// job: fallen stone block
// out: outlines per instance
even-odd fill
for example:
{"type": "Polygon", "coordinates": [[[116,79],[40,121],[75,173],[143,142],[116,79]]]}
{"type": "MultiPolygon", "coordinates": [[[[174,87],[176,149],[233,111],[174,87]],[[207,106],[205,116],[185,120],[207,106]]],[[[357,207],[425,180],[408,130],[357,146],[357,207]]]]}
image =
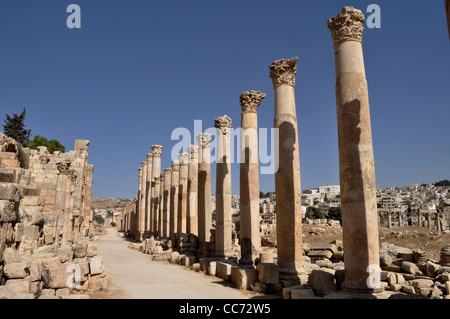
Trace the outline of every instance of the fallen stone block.
{"type": "Polygon", "coordinates": [[[2,259],[5,265],[11,263],[17,263],[22,262],[22,258],[17,250],[13,249],[15,248],[7,247],[3,252],[3,254],[2,259]]]}
{"type": "Polygon", "coordinates": [[[313,289],[309,288],[299,288],[295,289],[292,289],[291,292],[291,299],[310,299],[315,297],[313,289]]]}
{"type": "Polygon", "coordinates": [[[70,288],[69,286],[73,281],[73,267],[69,267],[69,265],[62,266],[43,269],[42,276],[44,283],[44,287],[57,289],[62,288],[70,288]]]}
{"type": "Polygon", "coordinates": [[[258,279],[261,283],[268,284],[278,284],[279,282],[279,267],[277,264],[271,263],[259,263],[256,268],[258,272],[258,279]]]}
{"type": "Polygon", "coordinates": [[[233,265],[232,264],[228,262],[227,262],[220,261],[216,262],[216,267],[217,277],[218,277],[226,281],[231,281],[231,269],[233,265]]]}
{"type": "Polygon", "coordinates": [[[335,281],[334,271],[330,269],[324,269],[318,270],[314,270],[310,273],[308,283],[312,288],[314,290],[315,294],[322,297],[330,293],[337,291],[337,287],[335,281]]]}
{"type": "Polygon", "coordinates": [[[27,279],[13,279],[7,280],[5,285],[12,289],[15,293],[20,294],[30,294],[31,292],[31,283],[30,279],[26,278],[27,279]]]}
{"type": "Polygon", "coordinates": [[[104,269],[103,258],[100,256],[92,258],[91,257],[90,263],[89,261],[90,273],[92,275],[96,275],[100,274],[104,272],[104,269]]]}
{"type": "Polygon", "coordinates": [[[421,274],[420,270],[419,269],[416,264],[412,263],[413,262],[404,261],[402,264],[402,270],[406,272],[414,275],[417,274],[421,274]]]}
{"type": "Polygon", "coordinates": [[[101,291],[107,288],[107,283],[108,285],[107,278],[107,277],[102,274],[98,274],[100,275],[90,275],[89,278],[89,286],[88,286],[90,291],[101,291]]]}
{"type": "Polygon", "coordinates": [[[72,247],[67,245],[64,245],[57,249],[57,255],[61,263],[70,262],[73,260],[74,253],[73,252],[72,247]]]}
{"type": "Polygon", "coordinates": [[[23,279],[28,276],[30,275],[30,263],[28,262],[22,262],[20,263],[10,263],[5,265],[3,270],[6,277],[10,279],[23,279]]]}
{"type": "Polygon", "coordinates": [[[258,272],[256,269],[245,268],[237,266],[231,266],[231,280],[235,287],[236,288],[242,290],[252,290],[257,280],[258,272]]]}
{"type": "Polygon", "coordinates": [[[47,288],[46,289],[42,289],[41,292],[41,296],[43,295],[54,296],[56,295],[56,291],[55,289],[47,288]]]}
{"type": "Polygon", "coordinates": [[[417,288],[427,288],[433,286],[434,282],[433,280],[429,279],[414,279],[409,282],[412,287],[417,288]]]}
{"type": "Polygon", "coordinates": [[[330,251],[328,250],[310,250],[308,253],[308,257],[313,258],[324,258],[328,259],[332,257],[333,255],[334,254],[330,251]]]}
{"type": "Polygon", "coordinates": [[[2,286],[0,286],[0,299],[19,299],[19,297],[15,291],[9,287],[4,285],[2,286]]]}

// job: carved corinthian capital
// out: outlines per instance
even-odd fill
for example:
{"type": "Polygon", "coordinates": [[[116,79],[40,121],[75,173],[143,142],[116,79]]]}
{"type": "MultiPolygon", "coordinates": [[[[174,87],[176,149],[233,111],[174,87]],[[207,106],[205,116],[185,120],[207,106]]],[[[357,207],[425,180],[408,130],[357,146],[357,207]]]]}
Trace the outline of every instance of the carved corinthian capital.
{"type": "Polygon", "coordinates": [[[153,154],[152,153],[148,153],[147,156],[147,162],[152,162],[153,158],[153,154]]]}
{"type": "Polygon", "coordinates": [[[70,171],[71,162],[67,160],[66,161],[58,162],[56,164],[58,170],[60,174],[65,175],[69,175],[71,170],[70,171]]]}
{"type": "Polygon", "coordinates": [[[174,160],[173,162],[172,160],[172,171],[179,171],[179,165],[180,165],[178,160],[174,160]]]}
{"type": "Polygon", "coordinates": [[[182,153],[178,154],[178,157],[180,165],[188,165],[189,161],[189,154],[187,153],[182,153]]]}
{"type": "Polygon", "coordinates": [[[298,57],[288,59],[282,59],[272,62],[269,66],[270,72],[270,76],[272,79],[274,87],[284,84],[288,85],[295,86],[295,76],[297,73],[297,65],[298,57]]]}
{"type": "Polygon", "coordinates": [[[362,33],[364,29],[363,25],[365,22],[365,18],[363,13],[359,10],[352,7],[346,6],[341,11],[338,15],[332,18],[327,21],[328,28],[331,32],[333,40],[335,44],[343,40],[355,40],[362,41],[362,33]]]}
{"type": "Polygon", "coordinates": [[[200,146],[203,148],[208,147],[211,141],[211,134],[207,133],[200,133],[202,134],[198,134],[196,137],[200,146]]]}
{"type": "Polygon", "coordinates": [[[198,151],[199,147],[195,145],[190,145],[187,149],[187,150],[190,155],[191,162],[193,160],[198,160],[198,151]]]}
{"type": "Polygon", "coordinates": [[[153,151],[153,157],[160,157],[162,153],[163,147],[164,146],[158,145],[152,145],[151,147],[153,151]]]}
{"type": "Polygon", "coordinates": [[[226,115],[222,116],[215,119],[214,118],[215,123],[215,127],[222,132],[223,135],[226,135],[229,130],[232,126],[232,122],[231,118],[226,115]]]}
{"type": "Polygon", "coordinates": [[[247,91],[242,93],[240,96],[240,100],[241,108],[243,113],[252,112],[256,112],[258,107],[260,106],[262,101],[266,96],[266,94],[259,91],[255,91],[251,90],[252,91],[247,91]]]}

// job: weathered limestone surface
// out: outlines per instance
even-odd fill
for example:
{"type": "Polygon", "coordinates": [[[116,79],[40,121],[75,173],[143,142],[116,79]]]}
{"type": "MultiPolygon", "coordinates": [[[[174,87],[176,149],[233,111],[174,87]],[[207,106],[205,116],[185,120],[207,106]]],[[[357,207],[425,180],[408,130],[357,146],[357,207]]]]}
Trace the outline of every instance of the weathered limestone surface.
{"type": "Polygon", "coordinates": [[[178,212],[177,233],[186,233],[187,221],[187,197],[188,177],[188,173],[189,153],[183,153],[178,155],[180,166],[179,179],[178,194],[179,192],[178,199],[178,212]]]}
{"type": "Polygon", "coordinates": [[[190,145],[188,149],[188,153],[190,156],[188,167],[188,183],[187,190],[188,194],[187,217],[187,233],[198,235],[198,146],[190,145]]]}
{"type": "Polygon", "coordinates": [[[242,111],[241,118],[241,136],[240,145],[241,149],[240,178],[240,235],[241,255],[240,264],[253,264],[259,253],[261,242],[259,227],[260,221],[259,178],[258,136],[257,110],[266,94],[256,91],[246,91],[241,94],[240,101],[242,111]]]}
{"type": "Polygon", "coordinates": [[[371,274],[369,267],[379,267],[378,215],[377,210],[375,175],[368,92],[362,48],[362,35],[365,19],[362,12],[352,7],[344,7],[338,15],[328,20],[328,27],[331,32],[334,43],[336,70],[336,98],[339,142],[339,158],[343,235],[345,251],[345,282],[341,286],[349,292],[366,293],[371,293],[382,289],[376,285],[380,278],[373,278],[374,282],[368,280],[371,274]]]}
{"type": "Polygon", "coordinates": [[[164,183],[163,204],[163,221],[162,236],[164,237],[168,237],[169,235],[170,223],[170,200],[172,173],[172,169],[167,167],[164,171],[164,183]]]}
{"type": "Polygon", "coordinates": [[[200,248],[200,255],[207,257],[209,239],[209,235],[212,223],[212,219],[211,214],[212,214],[211,191],[210,150],[211,135],[207,133],[203,133],[196,136],[199,144],[199,157],[198,180],[198,233],[200,248]]]}
{"type": "Polygon", "coordinates": [[[231,117],[230,119],[227,115],[215,119],[215,126],[217,129],[217,152],[216,175],[216,210],[215,245],[215,253],[216,257],[232,257],[232,236],[231,203],[231,166],[230,131],[232,124],[231,117]]]}
{"type": "Polygon", "coordinates": [[[178,219],[178,203],[179,191],[178,193],[179,187],[179,170],[180,166],[178,161],[173,161],[172,164],[171,186],[170,201],[170,220],[169,233],[170,237],[178,231],[178,225],[177,227],[178,219]]]}
{"type": "Polygon", "coordinates": [[[269,67],[275,93],[275,112],[274,127],[279,129],[279,155],[276,159],[275,188],[277,203],[277,209],[276,220],[277,224],[278,264],[280,268],[280,279],[297,281],[297,275],[302,273],[302,218],[299,149],[297,120],[294,88],[295,84],[295,76],[297,72],[297,58],[287,59],[282,59],[271,63],[269,67]]]}
{"type": "Polygon", "coordinates": [[[156,176],[159,182],[159,177],[161,173],[161,158],[163,147],[160,145],[153,145],[151,146],[153,153],[152,169],[151,190],[150,194],[151,202],[150,212],[151,218],[151,225],[150,232],[153,234],[157,234],[158,229],[158,214],[157,207],[158,209],[157,198],[157,194],[159,194],[160,189],[156,187],[155,182],[156,184],[156,176]]]}

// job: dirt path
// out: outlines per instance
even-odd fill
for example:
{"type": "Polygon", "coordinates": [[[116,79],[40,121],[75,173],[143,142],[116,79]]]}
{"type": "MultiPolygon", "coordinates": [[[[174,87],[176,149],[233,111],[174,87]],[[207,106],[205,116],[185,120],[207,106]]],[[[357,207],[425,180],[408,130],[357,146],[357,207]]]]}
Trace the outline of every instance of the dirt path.
{"type": "Polygon", "coordinates": [[[151,261],[149,255],[127,248],[128,242],[117,234],[115,230],[109,228],[109,233],[101,237],[99,241],[91,242],[91,245],[97,246],[99,255],[103,257],[105,269],[109,280],[108,290],[90,295],[91,299],[207,299],[243,299],[252,297],[256,294],[243,292],[228,286],[223,280],[187,269],[181,266],[159,261],[151,261]]]}

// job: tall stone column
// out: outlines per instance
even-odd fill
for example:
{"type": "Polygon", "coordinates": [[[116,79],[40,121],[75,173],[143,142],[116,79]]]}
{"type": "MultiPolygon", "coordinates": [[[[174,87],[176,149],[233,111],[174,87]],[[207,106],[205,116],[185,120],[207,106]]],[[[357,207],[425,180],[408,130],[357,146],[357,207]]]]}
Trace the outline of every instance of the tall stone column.
{"type": "Polygon", "coordinates": [[[188,194],[187,217],[187,233],[191,233],[198,236],[198,192],[198,146],[190,145],[188,148],[188,153],[190,157],[188,168],[188,183],[187,190],[188,194]]]}
{"type": "Polygon", "coordinates": [[[429,212],[428,211],[427,216],[428,227],[431,231],[432,228],[431,221],[431,213],[429,212]]]}
{"type": "Polygon", "coordinates": [[[232,228],[231,197],[232,193],[231,174],[231,162],[230,133],[230,129],[232,126],[232,121],[227,115],[215,119],[215,126],[217,129],[217,151],[216,174],[216,213],[215,218],[216,222],[215,241],[215,256],[224,258],[232,256],[232,228]]]}
{"type": "Polygon", "coordinates": [[[140,201],[139,210],[139,229],[140,233],[142,233],[144,238],[146,235],[145,221],[146,215],[146,199],[147,177],[147,162],[142,161],[144,162],[141,162],[142,166],[141,189],[139,200],[140,201]]]}
{"type": "Polygon", "coordinates": [[[178,212],[177,233],[186,233],[187,199],[188,174],[189,155],[186,153],[182,153],[178,155],[180,167],[179,174],[179,186],[178,193],[179,191],[178,204],[178,212]]]}
{"type": "Polygon", "coordinates": [[[153,218],[154,224],[153,235],[156,237],[160,235],[159,230],[159,221],[160,221],[159,217],[160,197],[160,176],[156,176],[155,178],[154,176],[154,191],[153,206],[154,220],[153,218]]]}
{"type": "Polygon", "coordinates": [[[165,179],[164,180],[164,176],[163,172],[160,176],[160,185],[159,200],[158,215],[159,213],[158,222],[158,232],[159,236],[163,236],[163,232],[164,222],[163,218],[164,208],[164,187],[165,187],[164,183],[165,179]]]}
{"type": "Polygon", "coordinates": [[[276,212],[278,257],[278,264],[280,268],[280,280],[299,281],[298,274],[303,273],[302,262],[302,220],[301,197],[300,170],[298,134],[295,98],[295,78],[298,58],[276,60],[270,64],[270,76],[272,80],[275,93],[275,109],[274,128],[278,129],[279,139],[279,146],[278,157],[275,153],[275,163],[277,170],[275,174],[276,212]]]}
{"type": "MultiPolygon", "coordinates": [[[[441,227],[440,216],[439,211],[436,214],[436,215],[437,231],[440,232],[442,231],[441,227]]],[[[439,208],[437,209],[439,210],[439,208]]]]}
{"type": "Polygon", "coordinates": [[[399,225],[399,227],[402,227],[402,214],[400,210],[398,213],[399,225]]]}
{"type": "Polygon", "coordinates": [[[362,12],[352,7],[344,7],[338,15],[328,20],[328,27],[331,32],[334,44],[336,71],[336,95],[339,149],[339,161],[342,213],[343,235],[343,244],[345,251],[345,281],[341,287],[348,292],[367,294],[380,291],[379,252],[379,241],[377,219],[376,187],[369,104],[368,91],[364,65],[362,46],[362,35],[365,19],[362,12]]]}
{"type": "Polygon", "coordinates": [[[241,118],[240,159],[240,235],[241,255],[240,264],[252,265],[258,256],[261,246],[259,205],[260,205],[259,194],[259,167],[258,144],[258,131],[257,110],[266,94],[256,91],[248,91],[242,93],[240,97],[240,102],[242,111],[241,118]]]}
{"type": "Polygon", "coordinates": [[[155,185],[156,181],[155,177],[158,177],[158,183],[159,181],[159,177],[161,173],[161,158],[163,147],[160,145],[153,145],[151,146],[153,153],[152,172],[151,199],[152,203],[151,204],[151,209],[152,223],[151,232],[156,236],[157,229],[158,225],[158,211],[155,211],[156,203],[157,197],[158,199],[157,192],[159,195],[159,187],[157,190],[155,185]]]}
{"type": "Polygon", "coordinates": [[[171,187],[172,169],[167,167],[164,171],[164,183],[163,204],[163,219],[162,236],[164,237],[168,237],[169,235],[170,219],[170,199],[171,187]]]}
{"type": "Polygon", "coordinates": [[[171,184],[170,203],[170,219],[169,232],[169,236],[171,236],[177,232],[178,228],[177,224],[178,222],[178,198],[179,176],[179,171],[180,167],[179,162],[176,160],[172,162],[171,184]]]}
{"type": "Polygon", "coordinates": [[[151,210],[151,185],[153,169],[152,170],[153,164],[153,154],[148,152],[147,157],[147,175],[145,187],[145,219],[145,231],[147,236],[151,228],[150,226],[151,222],[150,212],[151,210]]]}
{"type": "Polygon", "coordinates": [[[198,231],[200,255],[206,256],[206,251],[210,242],[210,231],[212,224],[212,215],[211,179],[210,162],[211,164],[210,153],[211,134],[207,133],[203,133],[196,136],[199,144],[199,155],[198,178],[198,231]]]}
{"type": "Polygon", "coordinates": [[[142,174],[143,168],[141,167],[139,168],[138,169],[139,174],[138,189],[138,197],[137,195],[138,203],[138,223],[139,239],[142,241],[144,238],[144,233],[143,226],[141,225],[142,221],[141,218],[142,216],[140,215],[141,211],[142,201],[141,202],[142,186],[142,174]]]}

